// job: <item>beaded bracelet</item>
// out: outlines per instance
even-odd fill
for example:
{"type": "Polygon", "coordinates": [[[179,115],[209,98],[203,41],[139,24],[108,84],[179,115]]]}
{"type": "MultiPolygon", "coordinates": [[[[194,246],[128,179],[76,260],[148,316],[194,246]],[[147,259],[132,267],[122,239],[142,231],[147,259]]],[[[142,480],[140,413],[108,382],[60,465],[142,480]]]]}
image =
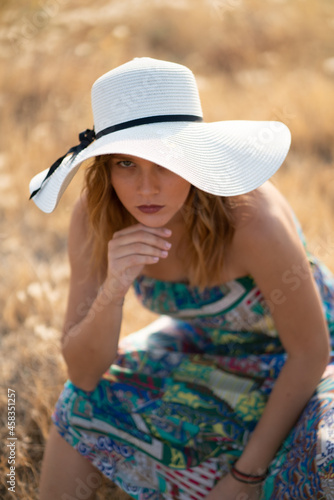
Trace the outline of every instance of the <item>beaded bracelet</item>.
{"type": "Polygon", "coordinates": [[[255,475],[247,474],[243,473],[236,468],[234,464],[231,468],[230,472],[234,479],[247,484],[258,484],[263,482],[266,478],[268,474],[268,470],[262,475],[255,475]]]}

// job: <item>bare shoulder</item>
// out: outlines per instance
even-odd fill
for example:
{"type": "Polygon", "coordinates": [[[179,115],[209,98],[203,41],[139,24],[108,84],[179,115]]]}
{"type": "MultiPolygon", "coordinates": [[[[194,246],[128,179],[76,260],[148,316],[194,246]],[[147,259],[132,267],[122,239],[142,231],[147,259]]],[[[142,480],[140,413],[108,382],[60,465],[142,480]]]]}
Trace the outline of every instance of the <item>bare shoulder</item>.
{"type": "Polygon", "coordinates": [[[237,225],[233,242],[236,258],[243,271],[243,275],[250,275],[260,290],[264,300],[269,308],[282,343],[285,349],[289,354],[299,356],[303,350],[307,357],[317,351],[321,359],[328,359],[328,337],[326,324],[320,297],[305,250],[298,233],[291,208],[285,199],[272,185],[268,184],[255,191],[241,200],[235,212],[237,225]]]}
{"type": "Polygon", "coordinates": [[[93,241],[91,236],[86,198],[82,195],[75,204],[72,214],[68,237],[68,251],[71,273],[71,287],[75,288],[80,287],[94,290],[98,289],[98,271],[94,267],[92,259],[93,249],[93,241]]]}
{"type": "Polygon", "coordinates": [[[88,215],[86,201],[84,194],[77,201],[73,209],[69,230],[68,241],[68,249],[70,260],[76,260],[78,256],[87,253],[88,249],[86,244],[88,240],[89,232],[88,215]]]}
{"type": "Polygon", "coordinates": [[[292,211],[288,203],[278,190],[269,182],[247,195],[236,198],[234,211],[236,226],[233,242],[233,249],[238,259],[246,267],[243,272],[250,272],[252,268],[267,260],[275,261],[282,258],[294,260],[302,258],[303,254],[303,246],[300,240],[294,220],[292,211]]]}
{"type": "Polygon", "coordinates": [[[64,334],[66,334],[66,325],[72,325],[77,323],[82,320],[82,310],[87,310],[97,294],[98,288],[98,280],[96,275],[91,272],[91,257],[92,253],[89,235],[88,215],[85,197],[83,195],[76,203],[73,210],[70,225],[68,239],[68,251],[70,266],[70,278],[67,311],[65,316],[64,329],[64,334]]]}
{"type": "Polygon", "coordinates": [[[245,239],[256,243],[254,236],[263,239],[268,237],[277,235],[277,231],[285,231],[298,236],[291,208],[286,200],[278,190],[271,183],[267,183],[258,189],[250,193],[241,196],[236,199],[234,206],[234,210],[236,229],[235,233],[237,239],[240,239],[240,243],[245,239]]]}

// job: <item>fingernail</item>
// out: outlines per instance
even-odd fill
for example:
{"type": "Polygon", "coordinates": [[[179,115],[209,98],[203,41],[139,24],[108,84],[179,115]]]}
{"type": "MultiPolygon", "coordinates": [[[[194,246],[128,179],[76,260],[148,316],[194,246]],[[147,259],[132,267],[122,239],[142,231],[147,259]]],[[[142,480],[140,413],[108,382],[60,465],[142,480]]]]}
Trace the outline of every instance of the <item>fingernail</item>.
{"type": "Polygon", "coordinates": [[[167,257],[168,256],[168,252],[166,251],[162,251],[161,254],[162,257],[167,257]]]}
{"type": "Polygon", "coordinates": [[[170,249],[172,245],[171,243],[167,242],[164,243],[165,248],[170,249]]]}
{"type": "Polygon", "coordinates": [[[164,234],[169,235],[173,234],[171,233],[173,232],[169,229],[164,228],[166,229],[164,229],[164,234]]]}

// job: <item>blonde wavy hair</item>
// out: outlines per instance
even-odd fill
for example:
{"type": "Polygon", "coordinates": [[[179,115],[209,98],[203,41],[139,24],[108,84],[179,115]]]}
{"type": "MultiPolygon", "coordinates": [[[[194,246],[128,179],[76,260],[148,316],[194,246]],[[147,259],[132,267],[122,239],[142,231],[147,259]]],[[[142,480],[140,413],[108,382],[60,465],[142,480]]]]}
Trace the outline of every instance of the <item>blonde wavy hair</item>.
{"type": "MultiPolygon", "coordinates": [[[[202,289],[213,284],[219,276],[219,270],[223,269],[225,251],[232,239],[235,227],[232,212],[232,207],[229,198],[211,195],[191,185],[190,192],[184,205],[181,210],[186,226],[186,262],[184,262],[190,284],[202,289]]],[[[105,274],[107,266],[107,250],[108,242],[115,232],[137,223],[136,219],[124,208],[111,184],[110,177],[110,166],[108,162],[108,155],[95,157],[94,162],[86,169],[84,189],[87,203],[90,237],[89,242],[92,246],[92,269],[99,272],[99,280],[105,274]]]]}

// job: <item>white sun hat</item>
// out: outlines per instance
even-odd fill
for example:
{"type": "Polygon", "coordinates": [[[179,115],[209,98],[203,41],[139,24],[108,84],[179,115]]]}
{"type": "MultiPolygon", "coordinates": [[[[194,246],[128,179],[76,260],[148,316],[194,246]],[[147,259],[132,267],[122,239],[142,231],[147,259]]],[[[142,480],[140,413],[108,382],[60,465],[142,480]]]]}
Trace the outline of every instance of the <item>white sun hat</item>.
{"type": "Polygon", "coordinates": [[[55,209],[62,195],[83,161],[101,155],[118,153],[137,156],[169,169],[203,191],[220,196],[232,196],[246,193],[260,186],[276,172],[283,162],[289,150],[291,138],[289,129],[283,123],[272,121],[225,121],[204,123],[198,90],[193,73],[183,65],[144,57],[135,59],[110,71],[98,79],[92,87],[92,105],[94,120],[94,129],[79,134],[80,144],[72,148],[48,169],[35,176],[29,183],[31,198],[42,211],[49,213],[55,209]]]}

